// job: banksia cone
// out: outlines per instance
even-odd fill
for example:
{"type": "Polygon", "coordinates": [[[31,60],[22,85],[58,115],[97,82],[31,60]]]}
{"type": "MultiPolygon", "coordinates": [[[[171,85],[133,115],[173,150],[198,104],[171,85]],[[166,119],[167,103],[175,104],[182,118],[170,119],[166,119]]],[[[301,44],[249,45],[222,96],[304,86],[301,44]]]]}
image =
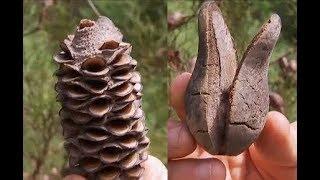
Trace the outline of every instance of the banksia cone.
{"type": "Polygon", "coordinates": [[[74,35],[69,35],[61,44],[62,51],[54,56],[54,60],[59,64],[59,68],[56,73],[58,80],[55,87],[58,94],[58,101],[61,103],[62,107],[59,113],[63,130],[63,135],[65,139],[65,148],[69,156],[69,167],[66,174],[72,173],[79,174],[90,179],[140,179],[144,170],[140,163],[147,159],[147,147],[150,140],[146,137],[145,118],[141,105],[142,87],[140,75],[135,69],[138,62],[130,56],[132,46],[128,43],[122,42],[123,35],[114,25],[112,21],[106,17],[99,17],[97,21],[93,21],[85,19],[81,20],[74,35]]]}

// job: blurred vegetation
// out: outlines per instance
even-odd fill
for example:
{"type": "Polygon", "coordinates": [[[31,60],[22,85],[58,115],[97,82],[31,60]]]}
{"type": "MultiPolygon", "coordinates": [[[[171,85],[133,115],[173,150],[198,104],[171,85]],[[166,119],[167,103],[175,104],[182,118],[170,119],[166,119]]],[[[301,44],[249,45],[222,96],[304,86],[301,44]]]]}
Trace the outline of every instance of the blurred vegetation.
{"type": "MultiPolygon", "coordinates": [[[[280,37],[277,43],[270,60],[269,79],[270,90],[278,94],[283,98],[275,101],[282,105],[281,99],[283,101],[284,113],[291,122],[297,120],[296,109],[296,71],[293,66],[293,70],[287,67],[283,67],[283,59],[289,60],[292,66],[296,65],[296,41],[297,13],[296,0],[272,0],[268,1],[260,0],[217,0],[219,6],[235,42],[238,58],[240,59],[247,46],[258,31],[262,24],[270,17],[272,13],[276,13],[281,17],[282,23],[282,28],[280,37]]],[[[174,28],[169,29],[168,40],[167,38],[168,45],[169,57],[170,80],[183,71],[188,71],[198,52],[198,31],[197,18],[196,14],[201,2],[197,0],[184,1],[178,0],[167,0],[168,19],[173,19],[172,22],[168,23],[170,28],[170,23],[174,28]]]]}
{"type": "MultiPolygon", "coordinates": [[[[54,90],[54,84],[56,80],[53,74],[57,67],[53,62],[52,55],[59,50],[59,42],[63,40],[67,35],[73,33],[77,25],[82,18],[93,19],[98,19],[86,1],[74,0],[23,0],[24,16],[24,43],[23,58],[24,72],[24,156],[23,168],[25,177],[33,175],[33,179],[41,174],[41,179],[45,178],[43,175],[58,179],[60,171],[65,165],[66,161],[66,155],[63,148],[62,132],[58,115],[60,106],[55,99],[56,93],[54,90]]],[[[146,1],[141,0],[113,1],[106,0],[104,1],[93,1],[93,2],[101,14],[109,17],[119,28],[124,35],[126,41],[132,44],[133,50],[131,54],[138,62],[138,69],[142,75],[142,79],[144,87],[143,94],[143,107],[146,114],[146,119],[149,130],[148,136],[151,140],[150,153],[159,158],[165,163],[167,155],[166,140],[166,121],[168,117],[167,100],[167,84],[166,57],[157,55],[157,50],[163,48],[166,42],[166,13],[165,4],[162,0],[146,1]]]]}

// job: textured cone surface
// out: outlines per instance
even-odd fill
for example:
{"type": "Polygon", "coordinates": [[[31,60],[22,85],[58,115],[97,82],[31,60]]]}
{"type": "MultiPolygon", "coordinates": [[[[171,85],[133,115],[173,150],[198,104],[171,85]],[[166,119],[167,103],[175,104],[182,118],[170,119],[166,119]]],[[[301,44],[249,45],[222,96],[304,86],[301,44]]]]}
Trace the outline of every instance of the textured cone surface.
{"type": "Polygon", "coordinates": [[[59,64],[59,69],[55,72],[58,79],[55,88],[58,94],[57,100],[61,103],[62,107],[59,113],[63,129],[63,133],[65,140],[65,147],[69,156],[69,167],[66,174],[72,173],[79,174],[89,179],[141,179],[144,169],[140,164],[147,159],[147,148],[149,144],[149,140],[146,136],[147,130],[145,126],[145,120],[144,113],[141,106],[142,87],[140,74],[135,70],[137,63],[130,55],[132,47],[129,43],[122,42],[122,34],[114,25],[111,20],[105,17],[99,17],[97,21],[86,20],[81,20],[74,35],[70,35],[62,42],[60,46],[62,50],[54,56],[54,61],[59,64]]]}

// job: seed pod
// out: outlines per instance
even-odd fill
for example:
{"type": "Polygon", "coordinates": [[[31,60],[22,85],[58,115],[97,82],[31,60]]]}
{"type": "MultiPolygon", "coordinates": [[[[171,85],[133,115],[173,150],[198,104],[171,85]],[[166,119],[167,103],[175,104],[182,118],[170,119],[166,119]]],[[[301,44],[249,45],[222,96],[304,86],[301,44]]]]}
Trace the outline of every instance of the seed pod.
{"type": "Polygon", "coordinates": [[[186,121],[190,131],[198,143],[211,154],[230,155],[238,155],[253,143],[260,133],[265,123],[265,117],[269,107],[268,80],[268,60],[280,33],[281,25],[279,16],[275,14],[264,24],[247,49],[238,67],[236,62],[236,52],[232,38],[225,23],[221,12],[214,1],[206,1],[201,6],[198,17],[199,39],[198,55],[194,70],[187,88],[185,99],[186,110],[187,116],[186,121]]]}
{"type": "Polygon", "coordinates": [[[123,35],[114,25],[112,21],[106,17],[99,17],[97,21],[86,20],[88,19],[81,20],[74,35],[69,35],[61,44],[62,51],[54,56],[54,60],[58,63],[59,67],[56,73],[58,80],[55,87],[58,94],[57,99],[61,102],[62,107],[59,113],[63,129],[63,133],[65,140],[65,148],[69,156],[69,168],[66,173],[73,173],[82,175],[90,179],[137,179],[141,178],[144,168],[139,164],[147,159],[147,147],[150,141],[146,136],[145,120],[144,113],[141,106],[142,87],[140,74],[135,70],[137,63],[130,55],[132,47],[129,43],[122,42],[123,35]]]}

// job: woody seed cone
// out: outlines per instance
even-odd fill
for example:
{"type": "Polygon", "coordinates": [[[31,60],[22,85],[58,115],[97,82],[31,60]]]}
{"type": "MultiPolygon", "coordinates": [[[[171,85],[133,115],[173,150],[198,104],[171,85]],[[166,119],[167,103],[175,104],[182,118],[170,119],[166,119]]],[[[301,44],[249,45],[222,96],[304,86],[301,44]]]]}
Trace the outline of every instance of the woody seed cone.
{"type": "Polygon", "coordinates": [[[54,60],[59,66],[56,75],[58,78],[55,88],[58,94],[57,98],[62,107],[59,113],[63,130],[63,135],[65,139],[65,145],[69,158],[69,168],[66,173],[79,174],[89,179],[141,179],[144,168],[139,164],[147,159],[147,147],[150,141],[146,136],[145,117],[141,105],[142,87],[140,74],[135,69],[138,62],[129,55],[132,48],[130,44],[122,41],[123,36],[110,19],[100,16],[97,21],[93,21],[85,19],[80,21],[74,35],[69,35],[61,44],[62,51],[54,55],[54,60]]]}

